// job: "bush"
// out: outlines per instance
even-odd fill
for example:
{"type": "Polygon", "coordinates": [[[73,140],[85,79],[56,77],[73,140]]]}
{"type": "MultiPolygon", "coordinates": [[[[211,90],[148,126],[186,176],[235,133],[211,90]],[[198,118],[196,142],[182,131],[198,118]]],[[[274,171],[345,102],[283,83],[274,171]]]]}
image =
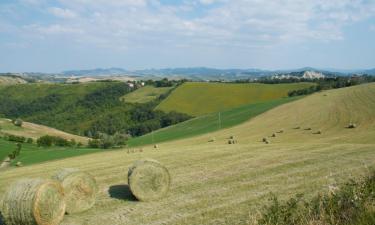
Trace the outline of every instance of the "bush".
{"type": "Polygon", "coordinates": [[[14,119],[13,123],[15,126],[22,127],[23,123],[23,120],[19,118],[15,120],[14,119]]]}
{"type": "Polygon", "coordinates": [[[272,225],[288,225],[299,224],[303,225],[316,224],[338,225],[337,224],[347,225],[356,224],[375,224],[375,209],[374,205],[375,199],[375,169],[366,177],[359,181],[352,180],[337,188],[333,188],[331,192],[326,194],[320,194],[310,200],[305,200],[301,194],[299,194],[285,202],[280,202],[274,194],[271,198],[271,204],[265,208],[257,224],[272,225]]]}
{"type": "Polygon", "coordinates": [[[22,136],[11,135],[7,135],[7,138],[5,138],[9,141],[18,142],[20,143],[24,143],[26,140],[26,138],[22,136]]]}
{"type": "Polygon", "coordinates": [[[37,139],[37,145],[40,147],[50,147],[53,145],[63,147],[75,146],[76,141],[69,141],[61,137],[55,136],[46,135],[37,139]]]}
{"type": "Polygon", "coordinates": [[[98,139],[90,139],[88,143],[88,146],[92,148],[100,148],[107,149],[115,147],[119,147],[125,145],[129,137],[130,136],[126,134],[116,133],[113,135],[109,135],[104,133],[100,133],[98,139]]]}
{"type": "Polygon", "coordinates": [[[30,144],[32,144],[34,140],[31,138],[27,138],[26,142],[30,144]]]}

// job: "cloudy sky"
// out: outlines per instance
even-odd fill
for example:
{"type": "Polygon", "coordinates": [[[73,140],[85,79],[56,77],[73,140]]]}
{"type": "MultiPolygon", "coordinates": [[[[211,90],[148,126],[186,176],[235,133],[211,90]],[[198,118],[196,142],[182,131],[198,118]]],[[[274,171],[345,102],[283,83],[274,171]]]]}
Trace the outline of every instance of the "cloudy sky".
{"type": "Polygon", "coordinates": [[[375,67],[375,0],[189,0],[18,0],[0,0],[0,72],[19,72],[26,71],[57,72],[73,69],[86,69],[102,67],[119,67],[130,69],[200,66],[222,68],[247,68],[284,69],[308,66],[323,68],[335,68],[350,69],[375,67]]]}

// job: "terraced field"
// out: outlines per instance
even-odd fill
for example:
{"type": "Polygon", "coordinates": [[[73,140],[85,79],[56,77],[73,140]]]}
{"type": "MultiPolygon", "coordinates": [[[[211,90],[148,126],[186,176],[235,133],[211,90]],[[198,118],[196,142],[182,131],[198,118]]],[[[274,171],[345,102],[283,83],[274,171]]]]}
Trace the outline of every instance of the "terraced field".
{"type": "Polygon", "coordinates": [[[162,102],[156,108],[167,112],[174,111],[185,113],[190,115],[197,116],[231,109],[239,106],[267,101],[286,97],[289,91],[293,90],[306,88],[315,85],[312,83],[302,83],[280,84],[262,84],[258,83],[248,84],[209,83],[197,82],[188,82],[180,86],[175,90],[162,102]]]}
{"type": "Polygon", "coordinates": [[[142,224],[171,224],[175,225],[208,224],[252,224],[262,206],[267,200],[272,192],[285,199],[301,191],[310,197],[320,191],[328,191],[328,186],[365,173],[370,166],[375,166],[375,83],[353,87],[333,90],[314,94],[305,98],[282,105],[264,113],[238,126],[197,137],[159,144],[158,150],[150,146],[142,147],[143,151],[129,154],[127,149],[116,151],[94,154],[8,170],[0,174],[0,198],[10,183],[22,177],[48,177],[61,167],[77,167],[94,175],[99,185],[100,191],[96,205],[89,211],[75,215],[66,215],[62,224],[71,225],[108,224],[112,225],[125,224],[137,225],[142,224]],[[154,158],[166,165],[172,175],[172,184],[170,192],[167,197],[159,201],[145,203],[135,201],[129,191],[127,184],[127,167],[135,160],[141,158],[154,158]],[[238,144],[228,145],[228,138],[232,134],[238,140],[238,144]],[[354,129],[345,128],[349,122],[355,122],[358,126],[354,129]],[[271,144],[265,144],[260,140],[266,136],[271,140],[271,144]],[[284,133],[276,133],[276,137],[270,136],[282,128],[284,133]],[[212,137],[216,137],[216,142],[207,142],[212,137]],[[313,134],[320,129],[322,134],[313,134]]]}
{"type": "Polygon", "coordinates": [[[167,93],[170,89],[171,91],[172,87],[160,87],[147,86],[140,88],[135,91],[131,92],[132,93],[127,94],[121,98],[123,101],[133,103],[144,103],[149,102],[156,99],[161,95],[167,93]]]}

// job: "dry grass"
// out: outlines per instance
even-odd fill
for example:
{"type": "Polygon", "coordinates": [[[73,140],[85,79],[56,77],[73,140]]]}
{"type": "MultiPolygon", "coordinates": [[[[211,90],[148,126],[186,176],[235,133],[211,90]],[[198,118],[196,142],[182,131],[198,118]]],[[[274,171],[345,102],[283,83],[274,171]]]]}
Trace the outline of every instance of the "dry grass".
{"type": "Polygon", "coordinates": [[[239,126],[194,138],[160,144],[160,150],[155,151],[152,145],[143,147],[144,151],[127,155],[126,150],[114,152],[106,152],[9,170],[0,174],[0,198],[9,183],[21,177],[50,177],[55,170],[61,167],[76,167],[95,175],[99,186],[99,192],[96,205],[92,209],[78,215],[69,215],[64,218],[62,225],[116,224],[150,224],[154,225],[161,224],[185,225],[198,224],[252,224],[260,206],[266,203],[271,191],[283,199],[293,196],[298,192],[304,192],[309,196],[323,190],[327,191],[329,186],[364,173],[368,166],[374,165],[375,153],[375,84],[370,84],[329,91],[329,98],[317,93],[298,101],[286,104],[265,113],[239,126]],[[146,157],[158,160],[169,169],[173,182],[168,196],[156,202],[143,203],[135,201],[127,189],[127,177],[119,174],[126,174],[128,166],[134,161],[146,157]],[[269,146],[261,142],[262,138],[282,127],[285,132],[273,140],[269,146]],[[297,124],[302,127],[310,126],[314,129],[324,129],[324,135],[317,136],[302,129],[293,129],[297,124]],[[228,145],[226,141],[231,134],[241,141],[238,145],[228,145]],[[355,129],[345,129],[349,121],[355,121],[359,126],[355,129]],[[217,142],[211,143],[207,142],[213,135],[217,142]]]}
{"type": "Polygon", "coordinates": [[[0,126],[2,127],[1,132],[6,134],[10,134],[20,136],[24,136],[24,137],[36,139],[42,136],[47,135],[58,136],[68,140],[74,139],[78,142],[80,142],[83,144],[87,144],[88,140],[88,138],[71,134],[62,131],[49,127],[32,123],[27,122],[23,122],[22,127],[18,127],[13,124],[12,123],[9,119],[6,119],[0,118],[0,126]]]}

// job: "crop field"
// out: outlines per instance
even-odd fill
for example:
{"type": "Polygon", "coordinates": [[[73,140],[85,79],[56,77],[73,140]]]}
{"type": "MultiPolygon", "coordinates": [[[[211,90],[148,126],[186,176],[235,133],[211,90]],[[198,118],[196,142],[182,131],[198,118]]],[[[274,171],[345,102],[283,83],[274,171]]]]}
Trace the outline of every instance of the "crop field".
{"type": "Polygon", "coordinates": [[[197,82],[188,82],[190,83],[185,83],[176,89],[162,102],[156,108],[167,112],[174,111],[185,113],[193,116],[197,116],[231,109],[243,105],[262,102],[279,98],[286,97],[289,91],[293,90],[306,88],[315,85],[312,83],[302,83],[280,84],[262,84],[258,83],[248,84],[209,83],[197,82]]]}
{"type": "Polygon", "coordinates": [[[172,87],[160,87],[147,86],[140,88],[120,98],[124,101],[131,103],[144,103],[149,102],[156,99],[161,95],[167,93],[170,89],[171,91],[172,87]]]}
{"type": "Polygon", "coordinates": [[[139,137],[133,138],[128,141],[128,146],[133,147],[143,145],[152,144],[184,138],[200,135],[207,133],[234,126],[244,122],[247,120],[275,107],[295,100],[302,97],[294,97],[292,98],[284,98],[257,103],[242,106],[218,113],[212,113],[207,115],[203,115],[181,123],[162,129],[156,131],[139,137]]]}
{"type": "Polygon", "coordinates": [[[375,83],[316,93],[310,96],[284,104],[259,115],[240,125],[195,137],[162,143],[155,150],[152,145],[75,157],[51,162],[11,169],[0,173],[0,200],[8,185],[22,177],[49,177],[59,169],[65,167],[70,168],[74,167],[90,173],[96,177],[100,190],[96,204],[91,210],[74,215],[65,215],[62,225],[121,224],[129,224],[133,225],[148,224],[152,225],[163,224],[179,225],[204,224],[253,224],[263,205],[268,202],[271,192],[283,199],[293,196],[297,193],[304,193],[308,197],[321,191],[327,192],[330,185],[339,183],[367,172],[369,168],[375,166],[375,83]],[[130,193],[127,184],[127,171],[132,162],[144,158],[152,158],[162,162],[169,170],[173,181],[169,194],[161,200],[150,202],[137,202],[130,193]],[[233,136],[239,143],[229,145],[228,140],[229,136],[233,136]],[[352,122],[358,127],[348,130],[347,125],[352,122]],[[270,144],[266,144],[261,141],[265,136],[270,140],[270,144]],[[209,142],[211,137],[215,137],[215,141],[209,142]]]}
{"type": "Polygon", "coordinates": [[[87,144],[88,140],[88,138],[71,134],[62,131],[49,127],[32,123],[27,122],[23,122],[23,123],[22,127],[15,126],[9,119],[4,119],[0,118],[0,133],[26,137],[28,138],[32,138],[35,140],[40,137],[45,135],[58,136],[68,140],[74,139],[76,142],[80,142],[83,144],[87,144]]]}

